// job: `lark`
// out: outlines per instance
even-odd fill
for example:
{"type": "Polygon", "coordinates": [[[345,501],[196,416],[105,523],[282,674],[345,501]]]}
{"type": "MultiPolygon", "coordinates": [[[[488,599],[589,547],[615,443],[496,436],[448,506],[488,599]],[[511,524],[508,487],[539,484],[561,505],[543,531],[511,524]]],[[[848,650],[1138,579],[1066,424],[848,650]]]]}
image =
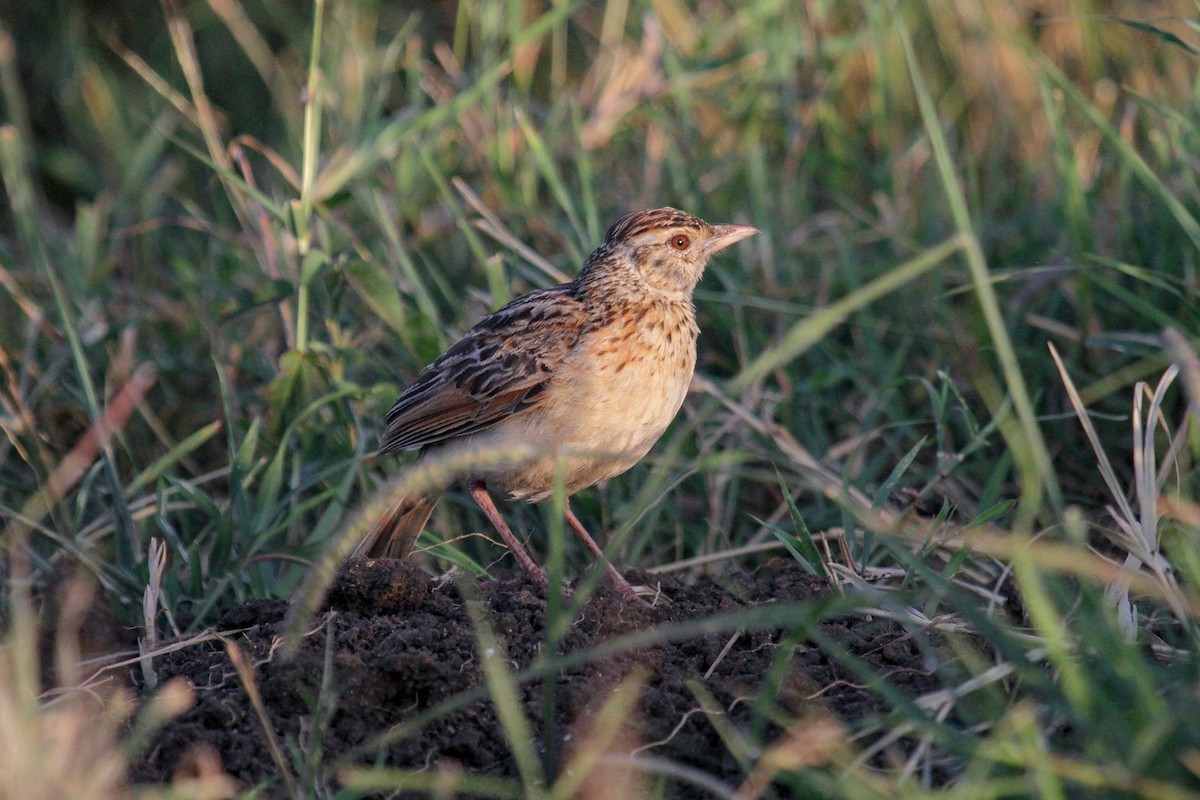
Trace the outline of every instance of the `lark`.
{"type": "MultiPolygon", "coordinates": [[[[475,470],[467,477],[468,490],[525,572],[544,583],[544,574],[517,539],[492,500],[489,487],[517,500],[539,502],[554,494],[557,471],[564,470],[567,497],[628,470],[646,455],[680,410],[695,370],[698,329],[692,295],[710,257],[759,231],[746,224],[711,224],[674,207],[631,212],[615,222],[572,282],[522,295],[483,319],[420,373],[387,414],[380,453],[418,449],[423,454],[457,448],[529,447],[536,455],[518,462],[475,470]]],[[[379,520],[357,551],[361,556],[405,558],[431,515],[436,496],[405,497],[379,520]]],[[[617,588],[629,599],[637,595],[575,515],[568,500],[565,520],[586,546],[604,564],[617,588]]]]}

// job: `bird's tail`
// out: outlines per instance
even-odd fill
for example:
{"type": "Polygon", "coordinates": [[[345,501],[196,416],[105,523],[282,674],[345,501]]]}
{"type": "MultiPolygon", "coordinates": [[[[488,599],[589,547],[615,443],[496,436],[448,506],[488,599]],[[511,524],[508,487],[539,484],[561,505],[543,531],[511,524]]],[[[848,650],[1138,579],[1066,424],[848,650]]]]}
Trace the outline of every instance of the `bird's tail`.
{"type": "Polygon", "coordinates": [[[378,520],[354,552],[355,557],[403,559],[407,557],[433,511],[435,503],[423,494],[403,498],[391,506],[378,520]]]}

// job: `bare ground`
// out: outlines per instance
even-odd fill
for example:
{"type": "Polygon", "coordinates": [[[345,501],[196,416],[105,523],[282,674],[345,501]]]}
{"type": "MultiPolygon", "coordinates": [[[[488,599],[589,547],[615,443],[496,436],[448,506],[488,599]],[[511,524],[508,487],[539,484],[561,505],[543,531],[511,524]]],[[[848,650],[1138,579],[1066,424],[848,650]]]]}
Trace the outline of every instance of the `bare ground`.
{"type": "MultiPolygon", "coordinates": [[[[374,738],[447,699],[483,684],[476,634],[458,586],[450,582],[435,586],[427,574],[407,563],[381,559],[353,562],[342,571],[295,658],[286,661],[278,652],[278,629],[288,608],[283,601],[250,601],[224,615],[221,629],[244,629],[233,638],[251,659],[268,718],[287,752],[316,752],[322,764],[379,763],[408,768],[453,768],[472,773],[517,778],[517,767],[491,701],[484,695],[382,746],[374,738]],[[322,682],[332,690],[333,706],[318,706],[322,682]]],[[[556,774],[607,696],[631,671],[641,670],[645,680],[626,740],[641,756],[662,759],[700,771],[731,788],[741,784],[746,774],[716,728],[723,723],[771,743],[784,734],[786,721],[820,710],[829,711],[848,726],[884,709],[881,699],[844,665],[810,643],[780,645],[796,626],[764,630],[708,632],[624,651],[559,670],[550,681],[532,680],[520,686],[520,700],[548,775],[556,774]],[[767,680],[775,686],[770,718],[755,714],[755,702],[767,680]],[[719,722],[700,712],[704,692],[720,706],[719,722]]],[[[217,753],[226,771],[247,786],[273,780],[269,794],[283,794],[262,726],[221,642],[210,642],[170,654],[155,662],[159,680],[181,675],[197,687],[197,705],[163,729],[132,773],[136,781],[165,781],[201,747],[217,753]]],[[[832,590],[788,561],[716,580],[705,578],[689,586],[656,577],[670,601],[642,609],[602,586],[577,614],[558,647],[560,654],[582,653],[622,635],[762,604],[812,600],[832,590]]],[[[897,623],[860,617],[822,621],[817,628],[912,697],[938,688],[911,636],[897,623]]],[[[532,665],[547,641],[545,595],[535,584],[517,579],[480,584],[482,605],[514,671],[532,665]]],[[[708,792],[682,778],[661,778],[666,797],[704,797],[708,792]]]]}

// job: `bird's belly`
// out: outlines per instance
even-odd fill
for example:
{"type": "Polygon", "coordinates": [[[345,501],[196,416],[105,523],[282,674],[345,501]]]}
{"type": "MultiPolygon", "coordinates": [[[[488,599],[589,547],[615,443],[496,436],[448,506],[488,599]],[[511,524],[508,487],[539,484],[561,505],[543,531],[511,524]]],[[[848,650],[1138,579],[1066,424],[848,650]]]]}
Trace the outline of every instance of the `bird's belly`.
{"type": "Polygon", "coordinates": [[[685,347],[667,357],[624,358],[614,353],[591,354],[587,368],[570,371],[571,378],[556,385],[545,404],[528,414],[511,418],[503,424],[505,437],[516,435],[523,442],[546,450],[519,468],[493,477],[492,482],[515,498],[539,501],[552,494],[560,457],[568,495],[627,470],[647,454],[675,417],[689,388],[695,361],[694,348],[685,347]]]}

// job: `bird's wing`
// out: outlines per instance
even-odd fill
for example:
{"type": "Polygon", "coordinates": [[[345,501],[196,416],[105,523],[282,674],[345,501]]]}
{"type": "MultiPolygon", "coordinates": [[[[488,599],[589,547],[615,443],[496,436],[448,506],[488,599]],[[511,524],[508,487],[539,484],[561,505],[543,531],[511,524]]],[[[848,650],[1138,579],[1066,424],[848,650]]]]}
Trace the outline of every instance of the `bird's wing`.
{"type": "Polygon", "coordinates": [[[545,400],[544,391],[555,371],[578,342],[587,317],[582,303],[572,296],[568,285],[525,294],[483,319],[419,374],[415,382],[403,393],[387,415],[380,453],[418,448],[481,431],[518,412],[534,408],[545,400]]]}

